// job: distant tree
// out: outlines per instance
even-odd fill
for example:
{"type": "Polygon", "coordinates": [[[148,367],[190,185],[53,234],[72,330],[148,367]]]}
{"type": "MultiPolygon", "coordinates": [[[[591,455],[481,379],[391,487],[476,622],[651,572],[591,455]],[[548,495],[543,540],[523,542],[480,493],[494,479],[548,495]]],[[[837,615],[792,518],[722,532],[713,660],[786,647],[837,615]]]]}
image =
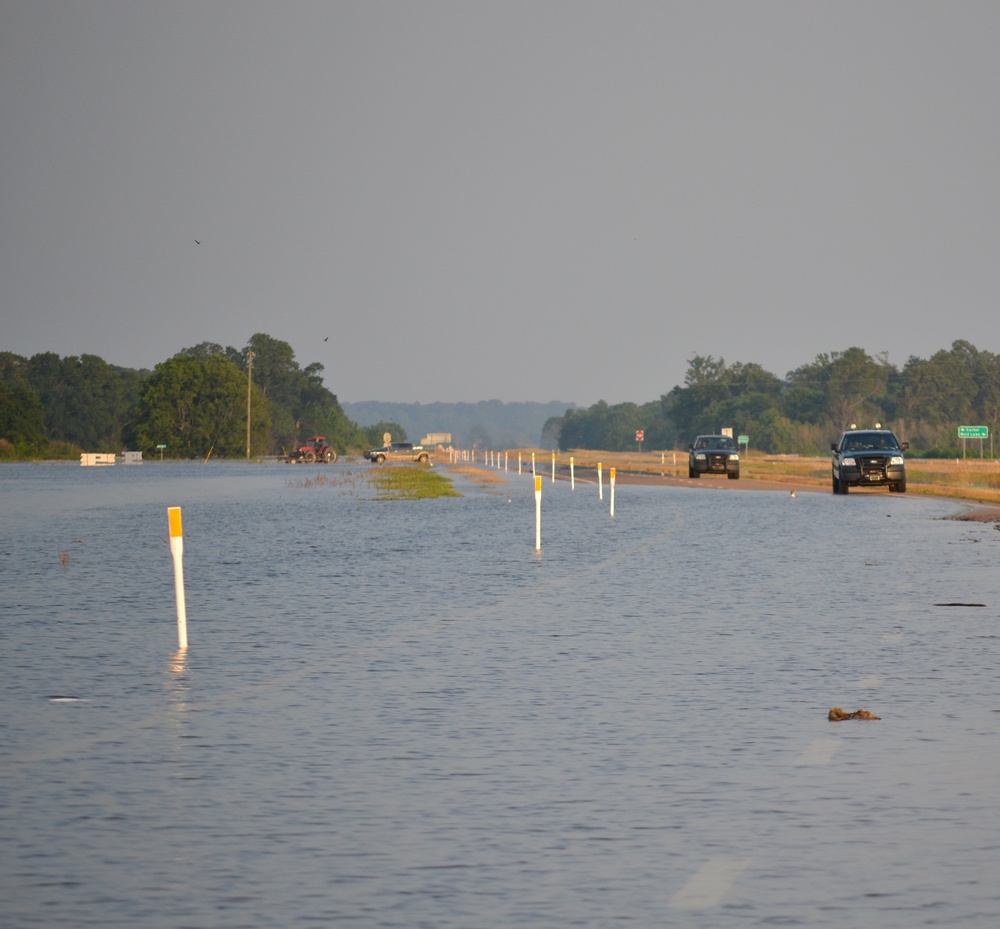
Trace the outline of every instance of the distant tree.
{"type": "Polygon", "coordinates": [[[854,421],[867,423],[884,420],[892,403],[889,393],[890,382],[896,375],[895,369],[884,356],[876,359],[860,348],[854,346],[844,351],[817,355],[814,361],[788,374],[788,385],[780,404],[787,418],[798,422],[820,424],[833,431],[839,431],[854,421]]]}
{"type": "Polygon", "coordinates": [[[387,432],[391,437],[390,442],[404,442],[408,441],[405,429],[400,424],[393,422],[380,422],[364,428],[360,431],[364,437],[364,444],[369,448],[375,448],[383,445],[383,437],[387,432]]]}
{"type": "Polygon", "coordinates": [[[60,357],[53,353],[40,353],[28,360],[26,375],[39,396],[45,411],[46,431],[51,440],[70,442],[82,448],[116,450],[122,448],[124,427],[142,391],[142,375],[134,370],[112,366],[98,356],[90,355],[60,357]]]}
{"type": "Polygon", "coordinates": [[[545,421],[540,438],[540,446],[543,448],[555,449],[561,447],[561,431],[566,418],[570,411],[568,409],[565,415],[550,417],[545,421]]]}
{"type": "Polygon", "coordinates": [[[27,374],[28,363],[26,359],[9,352],[0,352],[0,440],[5,440],[16,454],[29,456],[41,452],[47,443],[44,418],[44,410],[40,399],[28,381],[27,374]]]}
{"type": "MultiPolygon", "coordinates": [[[[166,444],[168,456],[181,458],[214,456],[237,457],[246,454],[246,416],[247,382],[245,375],[231,362],[220,356],[211,354],[201,357],[181,353],[158,365],[149,379],[137,408],[131,433],[135,446],[144,451],[153,452],[158,444],[166,444]]],[[[260,452],[269,440],[270,420],[261,390],[251,390],[251,453],[260,452]]]]}
{"type": "Polygon", "coordinates": [[[877,360],[861,348],[853,347],[843,352],[832,353],[827,390],[828,411],[834,423],[843,427],[855,420],[870,423],[885,418],[885,403],[891,366],[885,358],[877,360]]]}
{"type": "Polygon", "coordinates": [[[252,380],[265,398],[271,421],[270,451],[277,452],[295,447],[309,435],[323,434],[343,453],[348,447],[365,444],[358,426],[346,417],[335,395],[323,385],[321,364],[313,363],[302,369],[296,361],[294,351],[289,344],[262,333],[255,333],[241,352],[234,352],[239,366],[248,370],[249,355],[252,351],[252,380]]]}
{"type": "Polygon", "coordinates": [[[727,367],[723,359],[710,356],[696,356],[690,360],[684,387],[677,386],[661,398],[660,407],[664,421],[672,424],[672,443],[684,448],[697,434],[716,433],[725,426],[745,432],[751,421],[759,420],[764,410],[778,406],[784,385],[777,377],[757,364],[737,362],[727,367]]]}

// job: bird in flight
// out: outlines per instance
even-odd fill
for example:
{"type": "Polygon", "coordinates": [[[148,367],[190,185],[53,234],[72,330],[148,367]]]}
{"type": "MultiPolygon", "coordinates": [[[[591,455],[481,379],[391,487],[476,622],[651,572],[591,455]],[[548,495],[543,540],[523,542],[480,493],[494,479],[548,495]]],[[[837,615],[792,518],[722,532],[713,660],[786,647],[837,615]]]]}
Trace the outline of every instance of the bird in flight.
{"type": "Polygon", "coordinates": [[[196,245],[200,245],[201,243],[201,241],[199,240],[195,240],[196,245]]]}
{"type": "Polygon", "coordinates": [[[324,340],[324,342],[328,341],[328,338],[330,337],[325,337],[324,340]]]}

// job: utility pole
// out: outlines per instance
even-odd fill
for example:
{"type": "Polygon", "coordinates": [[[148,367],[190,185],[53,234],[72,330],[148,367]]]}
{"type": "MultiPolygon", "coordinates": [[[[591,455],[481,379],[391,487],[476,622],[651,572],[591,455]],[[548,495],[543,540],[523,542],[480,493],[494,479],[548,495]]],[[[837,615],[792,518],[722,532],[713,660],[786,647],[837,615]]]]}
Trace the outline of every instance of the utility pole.
{"type": "Polygon", "coordinates": [[[248,351],[247,357],[248,377],[247,404],[247,443],[246,447],[247,463],[250,463],[251,422],[251,396],[252,374],[252,365],[254,354],[252,351],[248,351]]]}

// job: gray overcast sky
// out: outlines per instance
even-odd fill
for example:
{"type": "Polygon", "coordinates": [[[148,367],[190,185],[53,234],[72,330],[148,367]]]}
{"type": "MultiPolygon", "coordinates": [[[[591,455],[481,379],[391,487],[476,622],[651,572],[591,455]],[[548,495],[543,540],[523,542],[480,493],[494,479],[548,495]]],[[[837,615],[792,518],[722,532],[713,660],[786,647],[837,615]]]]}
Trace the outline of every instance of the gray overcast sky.
{"type": "Polygon", "coordinates": [[[321,362],[326,385],[343,400],[647,402],[681,382],[694,353],[759,364],[780,376],[823,353],[859,345],[901,367],[910,355],[925,357],[959,339],[999,352],[996,298],[1000,290],[1000,2],[805,2],[518,2],[189,2],[0,0],[0,351],[99,355],[115,365],[147,368],[203,340],[240,347],[257,331],[291,343],[299,363],[321,362]]]}

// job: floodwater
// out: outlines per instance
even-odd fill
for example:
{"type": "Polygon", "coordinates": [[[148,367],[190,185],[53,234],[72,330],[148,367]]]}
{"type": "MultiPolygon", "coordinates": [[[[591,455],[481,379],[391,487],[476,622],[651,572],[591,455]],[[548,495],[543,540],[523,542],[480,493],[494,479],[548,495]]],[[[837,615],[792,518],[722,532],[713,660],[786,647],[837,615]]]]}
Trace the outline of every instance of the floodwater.
{"type": "Polygon", "coordinates": [[[412,502],[369,500],[358,462],[315,468],[223,463],[84,468],[71,465],[6,465],[0,468],[0,923],[5,927],[392,927],[631,926],[995,927],[1000,919],[1000,702],[998,639],[1000,533],[991,525],[948,521],[962,504],[903,495],[723,491],[704,478],[697,489],[617,486],[612,519],[609,486],[542,482],[542,552],[535,553],[535,488],[527,475],[487,488],[457,477],[462,498],[412,502]],[[182,506],[189,649],[179,654],[166,507],[182,506]],[[833,706],[871,709],[881,721],[827,722],[833,706]]]}

